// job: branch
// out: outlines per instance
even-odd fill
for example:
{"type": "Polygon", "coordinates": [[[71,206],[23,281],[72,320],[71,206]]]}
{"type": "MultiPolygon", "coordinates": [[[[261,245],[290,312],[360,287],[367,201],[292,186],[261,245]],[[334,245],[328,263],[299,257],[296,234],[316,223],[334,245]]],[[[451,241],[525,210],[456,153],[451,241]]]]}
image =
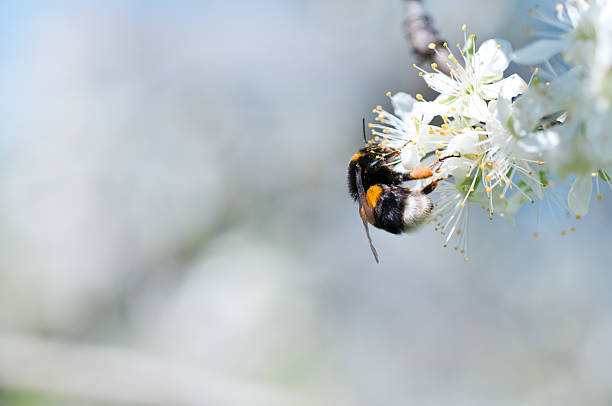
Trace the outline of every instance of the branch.
{"type": "Polygon", "coordinates": [[[436,63],[440,71],[449,74],[449,69],[447,65],[444,61],[448,55],[448,51],[442,45],[445,41],[440,38],[431,21],[421,0],[404,0],[404,14],[403,27],[405,36],[412,48],[415,55],[419,58],[419,62],[436,63]],[[428,47],[432,43],[436,44],[437,53],[428,47]]]}

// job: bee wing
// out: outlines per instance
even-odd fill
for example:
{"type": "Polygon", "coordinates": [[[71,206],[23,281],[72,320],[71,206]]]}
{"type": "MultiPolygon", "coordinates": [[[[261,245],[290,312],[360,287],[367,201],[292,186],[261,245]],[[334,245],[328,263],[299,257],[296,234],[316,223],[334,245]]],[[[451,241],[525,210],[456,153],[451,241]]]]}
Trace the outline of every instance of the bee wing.
{"type": "Polygon", "coordinates": [[[374,223],[375,219],[374,214],[371,208],[368,204],[366,198],[366,194],[363,186],[361,174],[361,168],[359,164],[356,165],[356,182],[359,198],[360,209],[359,212],[362,219],[368,241],[376,262],[379,263],[378,253],[373,245],[371,237],[369,232],[368,223],[374,223]]]}

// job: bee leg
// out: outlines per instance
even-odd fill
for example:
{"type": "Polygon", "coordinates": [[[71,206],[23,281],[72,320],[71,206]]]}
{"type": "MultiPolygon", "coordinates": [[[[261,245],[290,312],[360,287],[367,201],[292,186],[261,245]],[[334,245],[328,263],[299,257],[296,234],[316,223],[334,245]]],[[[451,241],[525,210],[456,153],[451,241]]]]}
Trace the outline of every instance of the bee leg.
{"type": "Polygon", "coordinates": [[[434,172],[430,168],[426,167],[415,167],[411,171],[407,173],[401,174],[401,180],[402,182],[406,181],[422,179],[428,178],[433,176],[434,172]]]}
{"type": "Polygon", "coordinates": [[[421,179],[425,179],[433,176],[434,172],[438,172],[439,167],[444,160],[451,158],[458,158],[462,156],[459,154],[454,154],[456,155],[451,155],[440,158],[435,161],[427,167],[417,167],[413,169],[408,173],[402,174],[401,179],[403,181],[416,180],[421,179]]]}
{"type": "Polygon", "coordinates": [[[439,158],[436,160],[431,164],[427,167],[435,171],[437,171],[441,165],[444,160],[451,158],[460,158],[461,156],[461,154],[452,154],[454,155],[450,155],[440,158],[439,158]],[[432,168],[436,167],[435,168],[435,169],[432,168]]]}
{"type": "Polygon", "coordinates": [[[424,187],[421,191],[422,194],[428,194],[434,191],[438,185],[439,180],[435,180],[437,181],[433,181],[424,187]]]}
{"type": "Polygon", "coordinates": [[[427,185],[422,189],[421,188],[421,193],[426,194],[428,194],[434,191],[438,185],[439,182],[443,180],[445,180],[449,178],[449,176],[447,176],[443,178],[437,179],[434,181],[433,181],[427,185]]]}

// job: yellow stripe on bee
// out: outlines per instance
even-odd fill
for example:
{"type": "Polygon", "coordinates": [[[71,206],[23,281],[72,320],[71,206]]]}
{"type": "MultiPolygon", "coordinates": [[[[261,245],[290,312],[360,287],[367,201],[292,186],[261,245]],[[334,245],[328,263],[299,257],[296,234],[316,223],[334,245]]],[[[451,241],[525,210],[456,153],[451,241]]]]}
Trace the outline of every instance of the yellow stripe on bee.
{"type": "Polygon", "coordinates": [[[381,187],[377,185],[376,185],[369,187],[366,193],[366,198],[367,202],[370,207],[370,208],[374,209],[383,191],[381,187]]]}
{"type": "Polygon", "coordinates": [[[354,162],[358,160],[358,159],[364,155],[361,151],[360,153],[357,153],[351,157],[350,162],[354,162]]]}

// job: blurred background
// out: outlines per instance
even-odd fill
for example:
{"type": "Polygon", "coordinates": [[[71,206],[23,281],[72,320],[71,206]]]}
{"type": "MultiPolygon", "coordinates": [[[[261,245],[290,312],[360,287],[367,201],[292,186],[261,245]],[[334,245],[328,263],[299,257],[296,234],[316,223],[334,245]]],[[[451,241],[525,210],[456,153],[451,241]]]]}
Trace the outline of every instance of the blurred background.
{"type": "MultiPolygon", "coordinates": [[[[386,91],[429,94],[410,65],[415,61],[401,31],[401,0],[221,1],[6,1],[0,4],[0,405],[352,405],[609,405],[612,401],[612,306],[609,238],[612,222],[609,190],[565,238],[552,220],[542,219],[539,239],[532,239],[537,220],[533,207],[520,211],[515,227],[501,220],[490,223],[478,209],[471,218],[469,262],[447,247],[431,227],[399,237],[372,230],[382,263],[375,265],[355,205],[346,194],[346,161],[361,145],[361,122],[378,103],[390,109],[386,91]]],[[[525,14],[532,1],[478,0],[425,2],[443,37],[454,43],[461,39],[463,22],[481,39],[503,37],[517,47],[527,42],[522,29],[533,24],[525,14]]]]}

